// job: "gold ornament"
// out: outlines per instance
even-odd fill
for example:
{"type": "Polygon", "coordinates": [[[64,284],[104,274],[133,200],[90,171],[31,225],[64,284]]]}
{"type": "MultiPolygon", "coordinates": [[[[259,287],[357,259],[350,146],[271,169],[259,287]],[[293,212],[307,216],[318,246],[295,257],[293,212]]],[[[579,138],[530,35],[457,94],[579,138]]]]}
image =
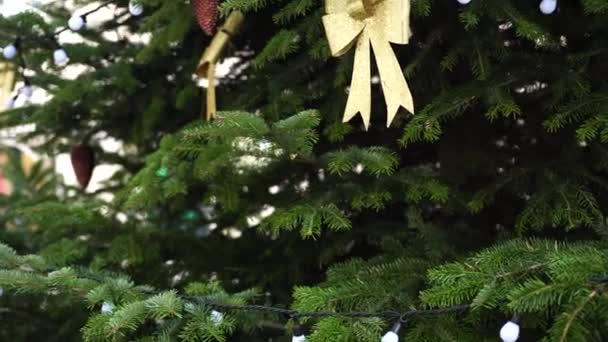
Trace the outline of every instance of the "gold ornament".
{"type": "Polygon", "coordinates": [[[200,78],[207,78],[208,82],[206,105],[206,119],[211,120],[217,112],[215,84],[215,79],[216,65],[223,53],[233,35],[237,32],[242,24],[244,17],[241,12],[235,11],[230,14],[222,27],[218,31],[207,48],[204,52],[198,65],[196,73],[200,78]]]}
{"type": "Polygon", "coordinates": [[[376,59],[387,107],[387,127],[391,124],[400,106],[414,114],[414,106],[412,96],[399,63],[389,43],[402,44],[408,44],[411,33],[409,24],[410,8],[410,0],[326,0],[326,15],[322,18],[328,39],[331,52],[334,57],[342,56],[356,44],[353,72],[351,84],[343,121],[349,121],[359,112],[362,116],[366,130],[369,126],[371,111],[371,91],[370,78],[371,70],[370,43],[376,59]]]}
{"type": "Polygon", "coordinates": [[[6,102],[13,96],[12,93],[14,87],[15,81],[15,69],[13,65],[6,63],[0,62],[0,111],[2,111],[6,102]]]}

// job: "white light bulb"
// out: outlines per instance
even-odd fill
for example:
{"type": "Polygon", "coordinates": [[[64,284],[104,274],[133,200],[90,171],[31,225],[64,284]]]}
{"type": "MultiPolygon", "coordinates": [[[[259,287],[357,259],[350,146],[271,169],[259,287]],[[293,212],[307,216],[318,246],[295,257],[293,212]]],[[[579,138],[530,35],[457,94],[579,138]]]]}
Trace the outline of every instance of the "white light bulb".
{"type": "Polygon", "coordinates": [[[395,332],[391,331],[389,331],[382,337],[381,342],[397,342],[399,341],[399,337],[398,336],[395,332]]]}
{"type": "Polygon", "coordinates": [[[211,313],[211,321],[215,324],[213,325],[217,326],[221,325],[224,319],[224,317],[223,313],[213,310],[211,313]]]}
{"type": "Polygon", "coordinates": [[[23,95],[28,98],[32,97],[33,93],[33,89],[31,86],[27,85],[26,85],[19,89],[19,93],[23,95]]]}
{"type": "Polygon", "coordinates": [[[68,24],[69,28],[74,31],[78,31],[82,29],[85,25],[85,21],[83,17],[81,16],[73,16],[69,19],[68,24]]]}
{"type": "Polygon", "coordinates": [[[69,58],[66,52],[63,48],[59,48],[54,51],[53,55],[55,63],[55,64],[59,65],[63,64],[67,62],[69,58]]]}
{"type": "Polygon", "coordinates": [[[5,108],[8,109],[13,109],[15,106],[15,97],[9,97],[5,102],[5,108]]]}
{"type": "Polygon", "coordinates": [[[303,335],[299,336],[293,336],[292,338],[292,342],[305,342],[306,340],[305,336],[303,335]]]}
{"type": "Polygon", "coordinates": [[[516,342],[519,337],[520,332],[520,328],[518,324],[512,321],[509,321],[501,328],[500,333],[500,337],[503,341],[504,342],[516,342]]]}
{"type": "Polygon", "coordinates": [[[551,14],[556,11],[557,5],[557,0],[542,0],[539,7],[540,7],[540,11],[544,14],[551,14]]]}
{"type": "Polygon", "coordinates": [[[457,0],[459,3],[465,5],[470,3],[472,1],[470,0],[457,0]]]}
{"type": "Polygon", "coordinates": [[[131,1],[129,4],[129,12],[134,16],[138,16],[142,15],[144,10],[143,5],[142,5],[139,3],[131,1]]]}
{"type": "Polygon", "coordinates": [[[111,302],[103,302],[101,309],[102,314],[111,314],[114,310],[115,307],[113,303],[111,302]]]}
{"type": "Polygon", "coordinates": [[[14,44],[10,44],[3,48],[3,54],[6,59],[14,59],[17,54],[17,49],[15,45],[14,44]]]}

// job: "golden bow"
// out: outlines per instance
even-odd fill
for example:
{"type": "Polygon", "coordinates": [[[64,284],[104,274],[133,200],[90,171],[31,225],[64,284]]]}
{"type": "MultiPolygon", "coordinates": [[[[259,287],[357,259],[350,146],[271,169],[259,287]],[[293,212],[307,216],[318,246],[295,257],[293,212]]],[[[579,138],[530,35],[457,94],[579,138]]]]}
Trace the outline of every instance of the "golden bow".
{"type": "Polygon", "coordinates": [[[355,57],[351,85],[343,122],[350,121],[357,113],[361,113],[366,129],[369,127],[371,108],[371,93],[370,77],[371,70],[370,43],[376,58],[382,86],[387,106],[387,127],[391,124],[400,106],[413,113],[414,107],[412,96],[398,61],[389,43],[407,44],[411,35],[409,23],[410,7],[410,0],[326,0],[326,15],[322,18],[328,39],[331,52],[334,57],[343,55],[356,43],[355,57]]]}

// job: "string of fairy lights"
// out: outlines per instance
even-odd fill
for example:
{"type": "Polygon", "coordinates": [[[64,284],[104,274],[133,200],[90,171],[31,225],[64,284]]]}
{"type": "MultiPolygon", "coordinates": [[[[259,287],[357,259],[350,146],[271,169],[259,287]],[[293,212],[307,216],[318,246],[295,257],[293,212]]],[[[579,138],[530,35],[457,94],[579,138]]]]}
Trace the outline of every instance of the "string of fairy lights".
{"type": "MultiPolygon", "coordinates": [[[[305,330],[299,321],[304,318],[325,318],[330,317],[353,318],[381,318],[395,322],[389,331],[381,338],[381,342],[399,342],[399,333],[403,327],[407,326],[408,322],[418,317],[464,312],[470,309],[471,305],[465,304],[442,308],[415,310],[411,310],[403,312],[395,311],[357,311],[345,312],[323,311],[305,312],[263,305],[240,305],[220,303],[196,296],[181,296],[187,306],[195,303],[211,309],[210,316],[211,322],[216,325],[221,325],[224,319],[224,313],[234,311],[257,312],[278,315],[291,319],[294,323],[292,329],[292,342],[306,342],[305,330]]],[[[516,342],[520,333],[519,320],[516,315],[500,329],[500,336],[503,342],[516,342]]],[[[102,302],[101,314],[112,314],[116,308],[113,302],[102,302]]],[[[156,295],[162,292],[148,291],[149,295],[156,295]]]]}
{"type": "MultiPolygon", "coordinates": [[[[5,59],[12,60],[16,58],[19,68],[19,73],[23,81],[23,86],[19,88],[14,96],[8,98],[5,104],[6,109],[10,109],[14,108],[16,102],[21,95],[28,99],[32,97],[33,93],[32,83],[25,73],[27,69],[27,65],[21,51],[23,41],[23,37],[17,37],[14,42],[9,44],[2,49],[2,53],[5,59]]],[[[103,2],[96,7],[84,13],[76,15],[72,15],[69,19],[66,26],[58,30],[48,37],[52,42],[55,47],[53,54],[53,60],[56,65],[64,65],[69,61],[69,57],[66,51],[61,45],[57,39],[60,34],[69,30],[76,32],[81,30],[87,25],[87,17],[95,13],[118,0],[109,0],[103,2]]],[[[144,11],[143,5],[137,1],[131,0],[128,6],[129,13],[133,16],[141,16],[144,11]]]]}
{"type": "MultiPolygon", "coordinates": [[[[304,318],[310,318],[315,319],[331,317],[350,318],[379,318],[394,322],[390,330],[381,337],[381,342],[399,342],[399,334],[402,329],[407,327],[408,323],[419,317],[462,313],[471,309],[473,305],[467,304],[455,305],[450,307],[402,311],[353,311],[347,312],[325,311],[318,311],[306,312],[264,305],[242,305],[221,303],[204,297],[196,296],[180,296],[186,307],[196,304],[203,306],[211,310],[210,315],[211,322],[217,326],[221,325],[224,319],[224,313],[237,311],[265,313],[282,316],[292,320],[292,342],[307,342],[305,330],[299,321],[304,318]]],[[[500,328],[499,336],[503,342],[516,342],[520,336],[520,317],[516,314],[500,328]]],[[[92,273],[85,269],[79,269],[80,277],[102,283],[104,282],[104,278],[92,273]]],[[[111,314],[117,309],[112,301],[104,301],[101,307],[101,314],[111,314]]],[[[608,274],[592,276],[589,280],[590,284],[608,284],[608,274]]],[[[147,295],[159,295],[164,292],[152,290],[143,290],[147,295]]],[[[500,302],[506,302],[505,298],[500,302]]]]}
{"type": "MultiPolygon", "coordinates": [[[[552,14],[557,10],[557,1],[559,0],[542,0],[539,5],[540,12],[547,15],[552,14]]],[[[464,5],[468,4],[473,0],[457,0],[460,4],[464,5]]]]}

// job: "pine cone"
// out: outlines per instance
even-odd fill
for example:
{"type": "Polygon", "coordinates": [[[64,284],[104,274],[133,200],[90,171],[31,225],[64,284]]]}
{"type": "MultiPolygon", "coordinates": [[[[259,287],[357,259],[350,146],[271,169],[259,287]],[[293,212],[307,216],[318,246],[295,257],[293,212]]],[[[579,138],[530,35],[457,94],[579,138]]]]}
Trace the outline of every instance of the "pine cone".
{"type": "Polygon", "coordinates": [[[192,4],[194,13],[197,19],[199,25],[206,34],[211,35],[215,34],[218,18],[218,0],[192,0],[192,4]]]}
{"type": "Polygon", "coordinates": [[[95,165],[95,161],[94,152],[92,148],[86,145],[77,145],[72,149],[71,154],[71,158],[72,166],[76,175],[78,182],[84,191],[88,185],[92,176],[95,165]]]}

